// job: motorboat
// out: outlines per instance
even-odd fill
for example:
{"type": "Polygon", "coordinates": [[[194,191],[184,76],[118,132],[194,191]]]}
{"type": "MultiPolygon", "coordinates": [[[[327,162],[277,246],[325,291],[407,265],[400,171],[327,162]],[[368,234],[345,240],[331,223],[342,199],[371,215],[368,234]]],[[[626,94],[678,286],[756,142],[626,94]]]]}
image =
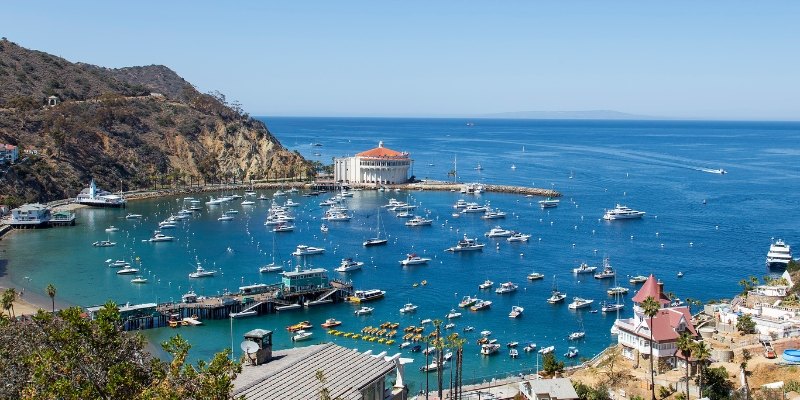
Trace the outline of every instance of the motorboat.
{"type": "Polygon", "coordinates": [[[246,318],[249,317],[256,316],[258,315],[257,311],[253,309],[254,310],[250,310],[239,312],[234,312],[229,314],[231,318],[238,319],[246,318]]]}
{"type": "Polygon", "coordinates": [[[446,361],[450,361],[453,356],[453,354],[452,352],[448,352],[443,355],[443,359],[446,361]]]}
{"type": "Polygon", "coordinates": [[[418,306],[411,303],[407,303],[400,309],[400,313],[413,313],[417,311],[418,306]]]}
{"type": "Polygon", "coordinates": [[[529,343],[522,349],[526,352],[531,352],[535,351],[537,346],[536,343],[529,343]]]}
{"type": "Polygon", "coordinates": [[[412,352],[420,352],[421,350],[421,345],[415,345],[409,350],[412,352]]]}
{"type": "Polygon", "coordinates": [[[260,273],[276,272],[281,271],[283,270],[283,266],[277,264],[273,262],[273,263],[268,264],[260,267],[259,270],[260,273]]]}
{"type": "Polygon", "coordinates": [[[577,340],[581,339],[585,337],[585,333],[583,330],[582,330],[571,332],[568,338],[570,340],[577,340]]]}
{"type": "Polygon", "coordinates": [[[329,227],[325,224],[323,223],[320,227],[321,232],[326,233],[329,231],[329,227]]]}
{"type": "Polygon", "coordinates": [[[406,342],[402,342],[399,346],[400,349],[403,349],[408,347],[411,346],[412,343],[408,341],[404,341],[406,342]]]}
{"type": "Polygon", "coordinates": [[[274,226],[272,230],[274,232],[290,232],[294,230],[296,226],[286,223],[281,223],[279,224],[274,226]]]}
{"type": "Polygon", "coordinates": [[[92,244],[92,246],[97,247],[111,247],[116,245],[116,242],[112,242],[109,240],[100,240],[102,241],[97,241],[92,244]]]}
{"type": "Polygon", "coordinates": [[[481,347],[480,353],[487,356],[498,352],[501,346],[498,344],[492,344],[486,343],[488,344],[483,344],[481,347]]]}
{"type": "Polygon", "coordinates": [[[524,311],[524,308],[519,306],[512,306],[511,312],[509,314],[509,318],[517,318],[521,316],[524,311]]]}
{"type": "Polygon", "coordinates": [[[465,308],[474,305],[478,300],[478,298],[467,295],[468,296],[464,296],[459,304],[459,307],[465,308]]]}
{"type": "Polygon", "coordinates": [[[518,358],[518,356],[519,354],[517,349],[515,348],[511,348],[509,351],[509,356],[512,358],[518,358]]]}
{"type": "Polygon", "coordinates": [[[432,259],[428,258],[423,258],[414,253],[410,253],[412,254],[408,254],[406,259],[400,261],[401,264],[405,266],[410,265],[416,265],[429,263],[428,262],[432,259]]]}
{"type": "Polygon", "coordinates": [[[147,241],[152,242],[162,242],[173,241],[175,237],[165,235],[159,231],[154,231],[154,236],[147,240],[147,241]]]}
{"type": "Polygon", "coordinates": [[[112,225],[105,229],[106,232],[115,232],[119,231],[119,228],[112,225]]]}
{"type": "Polygon", "coordinates": [[[547,199],[543,200],[541,200],[538,202],[541,208],[554,208],[558,206],[560,202],[561,201],[557,199],[553,199],[549,197],[547,199]]]}
{"type": "Polygon", "coordinates": [[[190,290],[190,291],[184,294],[183,294],[181,299],[183,303],[196,303],[198,299],[198,297],[196,293],[192,290],[190,290]]]}
{"type": "MultiPolygon", "coordinates": [[[[437,362],[433,360],[433,362],[425,366],[419,368],[423,372],[434,372],[438,370],[439,370],[439,366],[437,362]]],[[[445,366],[446,362],[443,362],[442,366],[442,370],[445,366]]]]}
{"type": "Polygon", "coordinates": [[[496,211],[488,209],[487,209],[484,214],[480,218],[488,220],[492,219],[502,219],[506,217],[507,213],[498,210],[496,211]]]}
{"type": "Polygon", "coordinates": [[[213,206],[219,205],[225,202],[225,200],[221,198],[215,198],[211,197],[210,200],[205,203],[206,205],[213,206]]]}
{"type": "Polygon", "coordinates": [[[224,212],[226,213],[224,214],[229,215],[234,215],[239,213],[239,211],[235,209],[230,209],[224,212]]]}
{"type": "Polygon", "coordinates": [[[223,215],[217,218],[218,221],[230,221],[236,219],[231,215],[226,215],[228,214],[224,215],[223,215]]]}
{"type": "Polygon", "coordinates": [[[416,216],[406,222],[405,223],[406,226],[416,227],[417,226],[428,226],[432,225],[433,220],[424,218],[420,216],[416,216]]]}
{"type": "Polygon", "coordinates": [[[485,245],[478,243],[476,238],[468,238],[465,234],[463,239],[458,242],[456,246],[451,247],[446,250],[449,251],[454,252],[473,251],[481,251],[485,245]]]}
{"type": "Polygon", "coordinates": [[[284,203],[284,207],[297,207],[301,204],[295,202],[291,199],[286,199],[288,200],[284,203]]]}
{"type": "Polygon", "coordinates": [[[358,316],[371,314],[373,312],[374,308],[370,307],[362,307],[357,310],[355,310],[354,314],[358,316]]]}
{"type": "Polygon", "coordinates": [[[375,237],[377,238],[372,238],[368,239],[363,242],[363,246],[369,247],[372,246],[383,245],[387,243],[388,239],[383,238],[379,238],[375,237]]]}
{"type": "Polygon", "coordinates": [[[608,257],[603,259],[603,270],[593,275],[595,279],[608,279],[613,278],[617,275],[613,268],[610,264],[608,257]]]}
{"type": "Polygon", "coordinates": [[[302,330],[310,329],[314,327],[313,326],[310,322],[311,321],[302,321],[300,322],[286,327],[286,330],[290,332],[296,332],[302,330]]]}
{"type": "Polygon", "coordinates": [[[254,205],[255,203],[255,201],[249,200],[245,200],[241,202],[242,207],[243,206],[247,206],[254,205]]]}
{"type": "Polygon", "coordinates": [[[386,292],[382,290],[376,289],[370,289],[368,290],[356,290],[353,297],[351,297],[351,301],[362,302],[375,300],[383,298],[386,292]]]}
{"type": "Polygon", "coordinates": [[[474,305],[469,308],[473,311],[477,311],[486,309],[490,307],[492,303],[491,301],[483,300],[478,300],[474,305]]]}
{"type": "Polygon", "coordinates": [[[607,294],[612,296],[619,295],[624,295],[628,293],[630,289],[623,287],[619,286],[615,286],[613,287],[612,287],[607,290],[607,294]]]}
{"type": "Polygon", "coordinates": [[[544,347],[537,352],[543,355],[553,352],[555,349],[555,347],[553,346],[547,346],[549,347],[544,347]]]}
{"type": "Polygon", "coordinates": [[[565,300],[566,296],[566,293],[563,293],[556,290],[554,290],[551,294],[551,295],[547,300],[548,303],[553,304],[558,303],[565,300]]]}
{"type": "Polygon", "coordinates": [[[137,276],[131,280],[131,283],[138,284],[144,284],[148,282],[148,279],[140,275],[137,276]]]}
{"type": "Polygon", "coordinates": [[[344,258],[341,262],[339,267],[335,268],[335,271],[340,272],[347,272],[356,270],[361,269],[365,262],[355,261],[351,258],[344,258]]]}
{"type": "Polygon", "coordinates": [[[446,316],[447,319],[451,319],[458,318],[462,316],[462,313],[458,312],[454,309],[451,309],[449,313],[446,316]]]}
{"type": "Polygon", "coordinates": [[[144,216],[142,214],[138,214],[130,213],[125,216],[126,219],[140,219],[144,216]]]}
{"type": "Polygon", "coordinates": [[[479,289],[483,290],[488,289],[490,289],[493,285],[494,284],[493,281],[487,279],[484,283],[478,285],[479,289]]]}
{"type": "Polygon", "coordinates": [[[469,204],[466,200],[462,199],[459,199],[453,206],[453,208],[457,209],[461,209],[466,208],[469,204]]]}
{"type": "Polygon", "coordinates": [[[425,319],[421,320],[420,324],[423,325],[432,323],[432,319],[425,319]]]}
{"type": "Polygon", "coordinates": [[[607,303],[605,302],[601,304],[601,311],[605,313],[608,312],[614,312],[618,310],[620,310],[624,308],[624,304],[616,303],[607,303]]]}
{"type": "Polygon", "coordinates": [[[641,275],[637,275],[630,278],[629,281],[632,284],[638,284],[646,282],[647,279],[649,279],[645,276],[641,275]]]}
{"type": "Polygon", "coordinates": [[[592,273],[598,268],[595,266],[589,266],[589,265],[585,263],[581,263],[578,267],[572,269],[574,274],[592,273]]]}
{"type": "Polygon", "coordinates": [[[485,236],[490,237],[511,237],[514,233],[513,231],[504,229],[499,226],[495,226],[497,227],[492,228],[489,232],[485,233],[485,236]]]}
{"type": "Polygon", "coordinates": [[[766,265],[769,267],[781,267],[786,268],[792,259],[791,246],[787,244],[782,239],[778,239],[773,243],[771,244],[766,258],[766,265]]]}
{"type": "Polygon", "coordinates": [[[292,341],[301,341],[310,339],[312,335],[312,333],[304,330],[298,330],[292,337],[292,341]]]}
{"type": "Polygon", "coordinates": [[[286,194],[285,192],[281,190],[277,190],[274,194],[273,192],[273,197],[279,197],[286,196],[286,194]]]}
{"type": "Polygon", "coordinates": [[[470,332],[474,331],[474,327],[472,326],[468,326],[464,328],[463,327],[463,332],[470,332]]]}
{"type": "Polygon", "coordinates": [[[329,222],[345,222],[350,221],[352,217],[349,215],[343,212],[332,212],[325,214],[327,215],[321,219],[326,220],[329,222]]]}
{"type": "Polygon", "coordinates": [[[681,271],[680,270],[677,274],[678,279],[679,278],[682,278],[684,275],[685,274],[681,271]]]}
{"type": "Polygon", "coordinates": [[[527,242],[531,236],[531,235],[518,232],[516,232],[506,239],[509,242],[527,242]]]}
{"type": "Polygon", "coordinates": [[[297,246],[295,251],[291,253],[294,256],[301,256],[321,254],[326,250],[322,248],[313,247],[301,244],[297,246]]]}
{"type": "Polygon", "coordinates": [[[320,325],[324,328],[332,328],[338,326],[342,324],[342,322],[333,318],[327,318],[325,322],[320,325]]]}
{"type": "Polygon", "coordinates": [[[541,273],[535,272],[533,272],[527,275],[527,279],[532,281],[537,280],[544,279],[545,275],[541,273]]]}
{"type": "Polygon", "coordinates": [[[114,261],[108,260],[108,263],[109,267],[116,268],[121,267],[125,267],[130,265],[129,263],[123,260],[116,260],[114,261]]]}
{"type": "Polygon", "coordinates": [[[570,309],[574,309],[575,310],[583,308],[590,307],[594,300],[590,299],[586,299],[578,297],[574,297],[573,302],[568,305],[569,310],[570,309]]]}
{"type": "Polygon", "coordinates": [[[575,347],[570,346],[564,356],[568,358],[572,358],[577,357],[579,352],[577,348],[575,347]]]}
{"type": "Polygon", "coordinates": [[[461,211],[462,214],[475,213],[486,213],[487,210],[488,212],[488,206],[481,206],[476,203],[471,203],[464,207],[461,211]]]}
{"type": "Polygon", "coordinates": [[[137,274],[140,270],[136,268],[129,265],[128,265],[121,269],[116,272],[119,275],[128,275],[137,274]]]}
{"type": "Polygon", "coordinates": [[[634,210],[626,206],[616,204],[615,209],[607,210],[603,216],[603,219],[608,221],[630,219],[635,219],[642,218],[645,214],[645,212],[634,210]]]}
{"type": "Polygon", "coordinates": [[[508,348],[514,348],[518,347],[519,343],[520,342],[514,341],[507,343],[506,346],[508,348]]]}
{"type": "Polygon", "coordinates": [[[196,278],[211,277],[215,275],[216,271],[212,270],[211,271],[207,270],[204,269],[200,264],[201,263],[197,263],[196,271],[189,274],[189,278],[196,278]]]}
{"type": "Polygon", "coordinates": [[[266,195],[262,193],[258,198],[258,200],[262,200],[262,201],[266,200],[270,200],[269,199],[266,195]]]}
{"type": "Polygon", "coordinates": [[[518,285],[517,285],[512,282],[505,282],[500,285],[495,291],[495,293],[500,294],[510,293],[516,291],[518,287],[518,285]]]}

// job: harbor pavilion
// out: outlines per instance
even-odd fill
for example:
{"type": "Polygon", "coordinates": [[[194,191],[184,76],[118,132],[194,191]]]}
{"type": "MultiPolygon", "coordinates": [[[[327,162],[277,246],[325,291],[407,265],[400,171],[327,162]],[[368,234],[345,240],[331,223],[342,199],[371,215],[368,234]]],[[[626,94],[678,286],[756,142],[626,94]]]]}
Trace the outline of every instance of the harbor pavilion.
{"type": "Polygon", "coordinates": [[[334,163],[334,178],[336,182],[347,183],[376,184],[374,185],[404,183],[408,181],[408,172],[412,162],[407,152],[400,152],[386,148],[381,140],[376,148],[361,152],[352,157],[335,158],[334,163]]]}

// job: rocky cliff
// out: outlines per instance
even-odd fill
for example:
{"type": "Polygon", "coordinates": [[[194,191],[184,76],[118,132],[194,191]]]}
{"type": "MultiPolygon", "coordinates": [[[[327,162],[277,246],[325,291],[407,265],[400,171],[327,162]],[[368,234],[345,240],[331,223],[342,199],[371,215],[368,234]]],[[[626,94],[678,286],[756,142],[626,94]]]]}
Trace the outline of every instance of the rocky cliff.
{"type": "Polygon", "coordinates": [[[202,94],[168,67],[152,66],[111,69],[69,61],[46,53],[26,49],[3,39],[0,44],[0,141],[20,147],[20,162],[12,166],[0,166],[0,193],[18,201],[44,201],[75,196],[93,177],[103,189],[113,190],[151,187],[156,182],[186,182],[257,179],[307,176],[313,168],[298,153],[288,151],[272,135],[263,123],[251,118],[236,105],[228,105],[221,95],[202,94]],[[55,95],[60,103],[48,107],[47,98],[55,95]]]}

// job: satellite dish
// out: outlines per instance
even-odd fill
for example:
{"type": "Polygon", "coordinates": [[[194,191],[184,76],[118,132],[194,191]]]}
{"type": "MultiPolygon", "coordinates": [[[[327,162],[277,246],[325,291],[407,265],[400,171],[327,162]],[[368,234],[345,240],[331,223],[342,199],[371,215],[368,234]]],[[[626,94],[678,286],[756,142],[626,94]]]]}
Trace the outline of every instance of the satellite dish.
{"type": "Polygon", "coordinates": [[[246,340],[240,343],[240,347],[245,353],[249,355],[249,354],[256,353],[259,349],[259,345],[252,341],[248,341],[246,340]]]}

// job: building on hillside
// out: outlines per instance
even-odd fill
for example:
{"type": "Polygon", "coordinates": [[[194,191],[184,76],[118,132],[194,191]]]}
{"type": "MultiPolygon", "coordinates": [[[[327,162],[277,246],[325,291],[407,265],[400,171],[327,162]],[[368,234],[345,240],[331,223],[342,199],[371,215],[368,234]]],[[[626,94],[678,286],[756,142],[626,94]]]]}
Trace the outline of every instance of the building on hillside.
{"type": "Polygon", "coordinates": [[[636,362],[649,359],[651,344],[651,334],[654,365],[658,373],[676,367],[681,356],[677,346],[678,337],[686,331],[693,337],[697,337],[697,333],[691,319],[691,314],[689,308],[685,306],[671,307],[670,300],[663,291],[663,283],[657,281],[655,276],[651,275],[632,299],[634,303],[634,312],[632,318],[616,320],[612,329],[612,333],[617,332],[618,343],[622,348],[623,356],[636,362]],[[650,318],[644,314],[641,303],[649,297],[654,298],[661,306],[658,312],[652,319],[652,327],[650,318]]]}
{"type": "Polygon", "coordinates": [[[569,378],[555,378],[553,379],[538,379],[525,381],[519,383],[519,389],[521,394],[528,400],[577,400],[579,398],[569,378]]]}
{"type": "Polygon", "coordinates": [[[347,183],[376,184],[374,185],[406,183],[409,179],[408,173],[413,161],[407,152],[400,152],[386,148],[384,148],[382,140],[377,147],[357,154],[352,157],[335,158],[334,163],[334,182],[347,183]]]}
{"type": "Polygon", "coordinates": [[[755,324],[755,330],[763,337],[769,337],[774,340],[784,338],[800,336],[800,307],[784,301],[789,294],[789,289],[795,285],[789,273],[785,270],[780,279],[769,285],[759,285],[753,290],[749,291],[746,297],[737,297],[730,306],[717,309],[715,315],[718,326],[725,326],[728,330],[735,331],[739,318],[743,315],[749,315],[755,324]]]}
{"type": "Polygon", "coordinates": [[[0,147],[0,163],[12,164],[16,162],[19,156],[18,147],[10,144],[2,144],[0,147]]]}
{"type": "Polygon", "coordinates": [[[36,228],[49,226],[52,218],[51,209],[45,205],[37,203],[32,204],[25,204],[15,209],[11,210],[11,218],[10,225],[16,228],[36,228]]]}
{"type": "Polygon", "coordinates": [[[51,107],[57,106],[59,104],[60,100],[57,96],[53,95],[52,95],[47,98],[47,105],[51,107]]]}
{"type": "MultiPolygon", "coordinates": [[[[241,347],[253,349],[246,354],[250,362],[244,366],[233,382],[233,398],[243,396],[251,400],[302,400],[320,399],[320,388],[324,387],[328,390],[329,398],[347,400],[407,400],[407,390],[403,381],[403,364],[413,360],[401,358],[399,353],[388,357],[385,352],[373,355],[371,351],[361,352],[331,343],[321,344],[291,349],[265,352],[262,351],[263,343],[256,347],[243,343],[241,347]],[[318,373],[323,374],[325,381],[324,385],[317,377],[318,373]]],[[[255,341],[253,335],[249,332],[246,336],[246,341],[255,341]]]]}
{"type": "Polygon", "coordinates": [[[84,188],[78,195],[76,198],[77,203],[89,206],[98,207],[126,207],[126,199],[121,195],[116,195],[101,189],[96,186],[94,179],[92,179],[88,188],[84,188]]]}

